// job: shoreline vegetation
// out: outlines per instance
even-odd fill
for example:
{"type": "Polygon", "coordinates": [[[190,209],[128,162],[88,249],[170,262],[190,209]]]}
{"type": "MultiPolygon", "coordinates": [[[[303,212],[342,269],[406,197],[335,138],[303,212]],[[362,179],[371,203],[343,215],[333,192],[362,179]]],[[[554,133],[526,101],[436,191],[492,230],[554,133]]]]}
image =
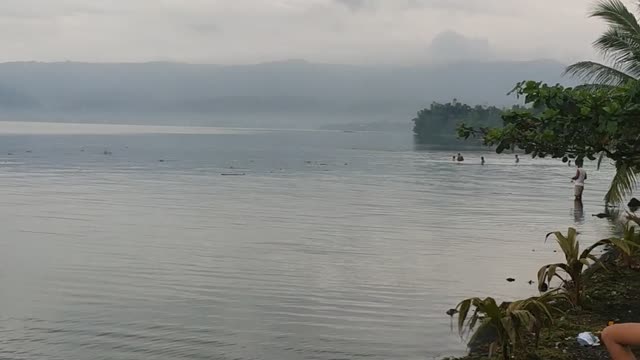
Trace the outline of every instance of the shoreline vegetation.
{"type": "MultiPolygon", "coordinates": [[[[522,81],[511,91],[526,104],[509,109],[473,107],[457,103],[435,104],[417,114],[414,130],[417,136],[427,139],[439,131],[449,132],[451,124],[456,123],[459,138],[494,147],[497,153],[518,150],[534,157],[560,159],[564,162],[581,163],[585,158],[600,164],[603,160],[612,161],[616,170],[603,202],[606,214],[613,208],[621,209],[611,218],[618,230],[613,237],[597,241],[584,249],[580,247],[576,228],[548,234],[547,239],[554,238],[565,258],[564,262],[542,265],[538,273],[537,284],[540,295],[525,299],[502,302],[491,297],[465,299],[447,312],[457,324],[462,338],[468,340],[470,354],[465,357],[447,359],[468,360],[494,359],[511,360],[585,360],[610,359],[605,346],[581,347],[576,339],[580,333],[589,332],[597,335],[608,326],[615,323],[640,322],[640,236],[635,226],[640,225],[640,217],[635,215],[639,201],[634,199],[625,207],[619,206],[636,191],[640,173],[640,84],[640,22],[621,0],[599,0],[589,15],[603,21],[607,28],[592,45],[602,56],[605,62],[582,61],[569,66],[564,72],[585,82],[578,87],[567,87],[535,81],[522,81]],[[608,250],[599,258],[591,252],[601,248],[608,250]]],[[[639,357],[640,349],[632,349],[639,357]]]]}
{"type": "MultiPolygon", "coordinates": [[[[491,349],[491,344],[497,337],[495,331],[477,327],[472,336],[464,338],[469,341],[469,355],[461,357],[447,357],[442,360],[486,360],[500,358],[531,360],[602,360],[610,359],[604,345],[593,347],[581,347],[577,341],[577,334],[584,332],[590,332],[597,335],[611,322],[616,323],[639,322],[640,317],[640,272],[637,265],[640,264],[640,253],[635,245],[622,250],[615,246],[610,246],[597,262],[579,275],[583,282],[582,301],[579,306],[559,298],[555,300],[551,321],[538,327],[528,327],[523,323],[519,324],[521,334],[517,334],[517,342],[512,343],[513,348],[510,352],[509,357],[505,357],[501,349],[491,349]],[[632,254],[624,254],[628,250],[632,254]]],[[[632,227],[625,229],[625,241],[638,242],[640,238],[632,227]],[[633,233],[633,241],[627,237],[633,233]]],[[[563,293],[572,291],[573,282],[569,281],[557,291],[563,293]]],[[[459,313],[451,315],[454,322],[458,319],[459,313]]],[[[640,356],[640,349],[634,349],[635,356],[640,356]]]]}

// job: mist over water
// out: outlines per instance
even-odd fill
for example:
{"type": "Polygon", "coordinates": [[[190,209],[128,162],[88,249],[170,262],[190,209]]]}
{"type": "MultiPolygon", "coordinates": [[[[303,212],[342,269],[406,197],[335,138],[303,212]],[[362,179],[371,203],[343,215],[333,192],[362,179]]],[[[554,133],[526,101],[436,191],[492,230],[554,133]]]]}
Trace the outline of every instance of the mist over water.
{"type": "Polygon", "coordinates": [[[536,287],[528,284],[541,264],[560,259],[552,242],[544,243],[545,233],[577,225],[585,244],[609,235],[608,222],[590,216],[602,211],[602,199],[612,173],[609,166],[598,172],[590,163],[583,213],[575,210],[570,179],[575,170],[558,161],[523,158],[517,167],[511,154],[497,155],[491,152],[465,152],[465,165],[451,162],[454,151],[416,150],[408,133],[237,130],[180,128],[88,126],[40,124],[35,131],[13,124],[0,126],[0,216],[3,226],[0,244],[0,359],[430,359],[465,351],[445,311],[468,296],[494,296],[506,300],[536,294],[536,287]],[[485,156],[488,164],[480,166],[480,156],[485,156]]]}

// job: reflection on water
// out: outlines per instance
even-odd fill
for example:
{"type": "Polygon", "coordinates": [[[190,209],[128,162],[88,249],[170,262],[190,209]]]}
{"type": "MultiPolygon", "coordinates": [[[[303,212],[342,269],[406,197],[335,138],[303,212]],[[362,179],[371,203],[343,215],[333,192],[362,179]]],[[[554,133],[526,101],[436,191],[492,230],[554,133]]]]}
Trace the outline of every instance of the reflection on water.
{"type": "Polygon", "coordinates": [[[504,300],[534,294],[536,287],[527,283],[540,265],[560,258],[551,242],[544,243],[545,233],[578,225],[585,243],[608,234],[607,221],[584,215],[599,212],[609,173],[591,171],[583,205],[573,203],[572,189],[567,180],[572,171],[560,162],[523,158],[516,168],[510,155],[465,152],[465,165],[452,164],[450,152],[414,151],[410,134],[269,131],[195,134],[185,128],[174,134],[148,134],[137,128],[133,133],[66,135],[4,135],[0,145],[0,155],[0,218],[4,219],[0,248],[0,359],[426,359],[465,351],[445,312],[463,297],[493,295],[504,300]],[[228,171],[243,172],[246,176],[219,176],[228,171]],[[480,155],[488,159],[485,167],[479,164],[480,155]]]}
{"type": "Polygon", "coordinates": [[[574,210],[573,208],[574,221],[576,225],[580,225],[584,224],[585,219],[584,212],[584,206],[581,199],[574,199],[574,210]]]}

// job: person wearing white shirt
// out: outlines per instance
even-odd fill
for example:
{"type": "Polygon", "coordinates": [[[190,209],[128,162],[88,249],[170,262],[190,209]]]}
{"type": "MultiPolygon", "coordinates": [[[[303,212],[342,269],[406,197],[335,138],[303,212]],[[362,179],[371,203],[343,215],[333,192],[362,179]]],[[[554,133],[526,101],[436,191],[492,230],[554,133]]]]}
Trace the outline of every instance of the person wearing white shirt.
{"type": "Polygon", "coordinates": [[[584,189],[584,184],[587,177],[587,173],[585,169],[582,168],[583,164],[582,160],[576,160],[576,165],[577,169],[576,174],[572,179],[574,183],[574,194],[576,200],[582,200],[582,196],[584,189]]]}

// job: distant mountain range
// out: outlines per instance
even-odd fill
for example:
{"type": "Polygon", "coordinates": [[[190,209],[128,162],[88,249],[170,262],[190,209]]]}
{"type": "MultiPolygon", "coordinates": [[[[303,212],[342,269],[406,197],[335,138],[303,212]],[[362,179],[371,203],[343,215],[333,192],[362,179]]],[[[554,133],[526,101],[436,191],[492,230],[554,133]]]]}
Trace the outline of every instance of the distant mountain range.
{"type": "Polygon", "coordinates": [[[223,66],[170,63],[105,64],[65,62],[61,63],[18,62],[0,64],[0,119],[129,123],[188,124],[226,126],[320,128],[333,124],[400,122],[406,121],[408,131],[411,126],[410,121],[418,110],[435,101],[444,102],[455,98],[465,103],[505,106],[518,102],[514,97],[505,95],[518,81],[531,79],[553,83],[562,82],[563,64],[554,61],[502,62],[464,62],[424,66],[363,66],[316,64],[298,60],[252,65],[223,66]]]}

